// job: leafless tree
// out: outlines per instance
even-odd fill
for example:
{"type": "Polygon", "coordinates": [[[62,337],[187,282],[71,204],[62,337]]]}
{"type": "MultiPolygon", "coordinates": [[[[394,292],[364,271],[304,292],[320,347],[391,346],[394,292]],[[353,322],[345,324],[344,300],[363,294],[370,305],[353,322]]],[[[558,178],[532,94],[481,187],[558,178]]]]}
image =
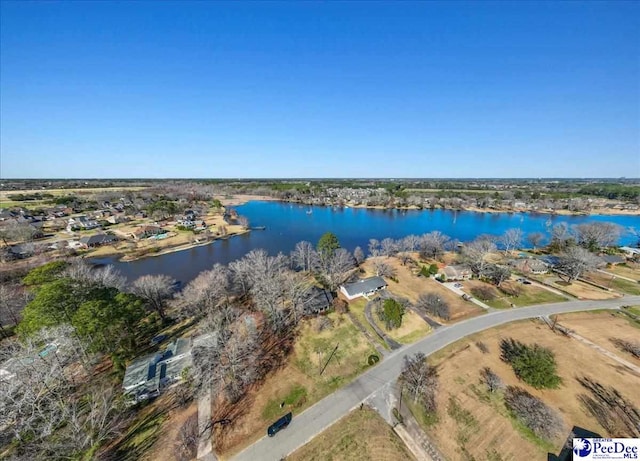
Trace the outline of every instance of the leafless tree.
{"type": "Polygon", "coordinates": [[[20,285],[16,284],[2,283],[4,284],[0,284],[0,328],[11,325],[17,325],[21,319],[21,313],[25,306],[32,299],[33,294],[20,285]]]}
{"type": "Polygon", "coordinates": [[[539,399],[520,387],[514,386],[507,386],[504,397],[506,406],[521,420],[523,424],[533,431],[537,435],[544,438],[551,439],[561,432],[563,428],[562,420],[560,416],[557,412],[546,405],[539,399]]]}
{"type": "Polygon", "coordinates": [[[243,216],[238,216],[237,221],[236,219],[237,224],[241,226],[246,229],[249,227],[249,221],[247,217],[243,216]]]}
{"type": "Polygon", "coordinates": [[[163,321],[166,319],[165,307],[167,302],[173,295],[176,282],[172,277],[165,275],[144,275],[135,280],[131,286],[132,292],[144,300],[151,309],[157,313],[163,321]]]}
{"type": "Polygon", "coordinates": [[[336,291],[339,285],[345,282],[354,267],[354,257],[345,249],[339,247],[330,258],[325,258],[320,268],[319,273],[321,279],[326,288],[332,291],[336,291]]]}
{"type": "Polygon", "coordinates": [[[403,251],[410,252],[414,252],[418,250],[421,243],[421,239],[417,236],[412,234],[407,236],[403,239],[401,244],[403,251]]]}
{"type": "Polygon", "coordinates": [[[307,276],[304,274],[288,271],[281,276],[281,282],[284,296],[286,300],[290,305],[292,315],[296,324],[297,324],[303,314],[304,303],[308,300],[312,286],[307,276]]]}
{"type": "Polygon", "coordinates": [[[615,346],[621,350],[630,354],[639,359],[640,359],[640,342],[636,342],[624,340],[619,338],[610,338],[610,340],[615,346]]]}
{"type": "Polygon", "coordinates": [[[381,241],[380,247],[382,255],[387,256],[392,256],[396,254],[398,250],[398,246],[395,240],[394,240],[390,238],[386,238],[381,241]]]}
{"type": "Polygon", "coordinates": [[[192,415],[187,419],[178,432],[177,443],[174,450],[177,461],[190,461],[196,457],[199,437],[198,418],[197,413],[192,415]]]}
{"type": "Polygon", "coordinates": [[[570,284],[577,279],[585,272],[595,270],[601,262],[597,257],[586,249],[578,246],[569,246],[559,257],[559,261],[555,268],[557,272],[565,277],[570,284]]]}
{"type": "Polygon", "coordinates": [[[1,238],[6,246],[11,242],[30,242],[38,234],[38,230],[30,224],[26,222],[19,222],[16,220],[11,220],[0,228],[0,240],[1,238]]]}
{"type": "Polygon", "coordinates": [[[376,272],[377,276],[393,278],[397,276],[397,271],[389,264],[385,261],[379,258],[375,258],[373,261],[373,266],[376,272]]]}
{"type": "Polygon", "coordinates": [[[551,245],[557,249],[562,249],[568,246],[569,242],[571,242],[573,238],[567,223],[563,222],[554,225],[551,229],[551,245]]]}
{"type": "Polygon", "coordinates": [[[422,353],[417,353],[412,356],[405,356],[403,365],[399,380],[402,384],[409,395],[415,403],[419,403],[424,407],[427,412],[435,412],[436,408],[436,395],[438,387],[438,374],[436,368],[428,364],[426,360],[426,356],[422,353]]]}
{"type": "Polygon", "coordinates": [[[544,239],[544,234],[540,232],[534,232],[527,235],[527,240],[532,246],[534,250],[536,250],[544,239]]]}
{"type": "Polygon", "coordinates": [[[509,253],[512,249],[515,249],[521,244],[523,236],[522,230],[518,228],[512,228],[507,230],[499,239],[499,241],[502,245],[505,253],[509,253]]]}
{"type": "Polygon", "coordinates": [[[481,382],[485,384],[489,392],[494,393],[505,388],[504,384],[501,378],[492,370],[488,367],[484,367],[480,373],[481,378],[481,382]]]}
{"type": "Polygon", "coordinates": [[[488,264],[487,257],[496,251],[496,246],[492,239],[487,236],[481,236],[473,241],[465,244],[462,248],[462,258],[471,268],[474,273],[479,276],[484,276],[488,264]]]}
{"type": "Polygon", "coordinates": [[[369,253],[370,255],[374,257],[378,256],[381,254],[380,243],[377,239],[371,239],[370,238],[368,247],[369,253]]]}
{"type": "Polygon", "coordinates": [[[435,293],[423,293],[418,298],[415,305],[416,308],[423,310],[428,313],[435,315],[445,320],[450,320],[450,307],[447,302],[442,299],[435,293]]]}
{"type": "Polygon", "coordinates": [[[307,241],[302,241],[297,243],[292,253],[292,259],[296,266],[302,270],[307,272],[312,270],[317,264],[319,258],[313,245],[307,241]]]}
{"type": "Polygon", "coordinates": [[[401,262],[403,266],[404,266],[412,260],[411,255],[410,253],[406,252],[401,252],[396,255],[401,262]]]}
{"type": "Polygon", "coordinates": [[[618,241],[622,233],[622,228],[617,224],[606,222],[589,222],[580,224],[573,225],[573,230],[576,236],[577,243],[591,250],[597,250],[615,245],[618,241]]]}
{"type": "Polygon", "coordinates": [[[182,310],[184,315],[189,316],[203,317],[211,312],[222,302],[229,300],[230,280],[230,272],[226,267],[216,263],[211,270],[203,271],[184,288],[178,297],[178,302],[182,310]]]}
{"type": "Polygon", "coordinates": [[[100,285],[106,287],[116,288],[122,291],[126,285],[126,278],[112,265],[108,265],[96,268],[82,259],[74,259],[70,265],[65,270],[62,275],[73,279],[84,284],[93,285],[100,285]]]}
{"type": "Polygon", "coordinates": [[[354,251],[353,255],[357,265],[361,265],[363,263],[365,259],[365,255],[361,247],[357,246],[354,250],[354,251]]]}
{"type": "Polygon", "coordinates": [[[484,276],[488,279],[498,287],[506,280],[510,278],[511,274],[509,270],[505,267],[499,266],[494,264],[490,264],[486,266],[484,272],[484,276]]]}
{"type": "Polygon", "coordinates": [[[433,259],[439,258],[444,252],[447,244],[450,240],[450,238],[438,231],[432,231],[432,232],[425,234],[421,237],[420,252],[423,257],[433,259]]]}

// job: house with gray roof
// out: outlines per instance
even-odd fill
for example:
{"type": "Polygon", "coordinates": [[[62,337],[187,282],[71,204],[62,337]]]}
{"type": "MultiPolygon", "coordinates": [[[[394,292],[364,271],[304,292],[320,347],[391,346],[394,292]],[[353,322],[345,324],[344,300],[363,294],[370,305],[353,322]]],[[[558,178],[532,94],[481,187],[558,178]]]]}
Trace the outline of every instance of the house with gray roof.
{"type": "Polygon", "coordinates": [[[134,360],[126,369],[122,385],[125,393],[134,394],[137,400],[143,400],[159,395],[162,389],[180,380],[183,370],[192,364],[191,350],[192,342],[190,338],[179,338],[168,346],[166,350],[144,356],[134,360]]]}
{"type": "Polygon", "coordinates": [[[363,296],[371,295],[378,291],[386,288],[387,284],[383,278],[378,276],[375,276],[359,280],[353,283],[344,284],[340,286],[340,292],[349,300],[351,300],[363,296]]]}
{"type": "Polygon", "coordinates": [[[473,274],[471,268],[467,266],[463,265],[448,265],[442,269],[442,273],[446,276],[446,281],[452,281],[467,280],[471,279],[473,274]]]}
{"type": "Polygon", "coordinates": [[[95,234],[95,235],[83,237],[79,239],[80,244],[88,248],[91,248],[107,244],[115,243],[118,239],[116,236],[107,234],[95,234]]]}

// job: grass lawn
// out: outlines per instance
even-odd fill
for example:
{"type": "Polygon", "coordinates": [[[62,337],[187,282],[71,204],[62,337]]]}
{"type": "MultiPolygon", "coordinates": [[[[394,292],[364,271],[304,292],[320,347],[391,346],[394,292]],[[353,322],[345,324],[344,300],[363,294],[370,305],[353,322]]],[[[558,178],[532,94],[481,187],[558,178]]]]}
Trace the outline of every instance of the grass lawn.
{"type": "Polygon", "coordinates": [[[382,340],[371,326],[367,320],[364,313],[365,308],[367,300],[363,298],[360,298],[356,300],[349,303],[349,310],[354,316],[364,327],[377,342],[385,349],[389,349],[386,343],[382,340]]]}
{"type": "Polygon", "coordinates": [[[317,332],[314,319],[305,320],[301,325],[294,349],[284,366],[268,376],[262,383],[249,391],[241,401],[242,409],[234,418],[234,424],[219,428],[214,438],[217,453],[226,459],[264,435],[268,426],[281,416],[290,411],[295,415],[300,413],[332,392],[349,383],[357,376],[369,368],[368,359],[370,355],[379,355],[367,339],[353,324],[347,315],[332,313],[327,316],[333,321],[333,327],[317,332]]]}
{"type": "Polygon", "coordinates": [[[407,310],[403,316],[402,320],[402,324],[399,328],[388,330],[385,327],[384,323],[378,317],[377,313],[373,312],[374,321],[391,338],[402,344],[409,344],[422,338],[428,334],[431,330],[429,325],[413,311],[407,310]]]}
{"type": "Polygon", "coordinates": [[[475,295],[470,291],[474,296],[491,307],[500,309],[511,308],[512,303],[517,307],[521,307],[538,304],[562,302],[567,300],[567,299],[546,289],[531,285],[524,285],[512,280],[503,282],[504,287],[508,288],[512,287],[520,291],[518,296],[510,296],[504,293],[492,285],[476,280],[464,282],[464,287],[470,289],[482,287],[492,290],[495,297],[493,299],[485,300],[475,295]]]}
{"type": "Polygon", "coordinates": [[[593,282],[612,289],[616,291],[632,295],[640,295],[640,283],[631,281],[600,272],[592,272],[584,275],[584,278],[593,282]]]}
{"type": "Polygon", "coordinates": [[[389,425],[373,410],[365,407],[361,410],[355,410],[319,435],[288,457],[288,461],[338,460],[351,461],[366,461],[370,460],[401,461],[415,459],[389,425]]]}

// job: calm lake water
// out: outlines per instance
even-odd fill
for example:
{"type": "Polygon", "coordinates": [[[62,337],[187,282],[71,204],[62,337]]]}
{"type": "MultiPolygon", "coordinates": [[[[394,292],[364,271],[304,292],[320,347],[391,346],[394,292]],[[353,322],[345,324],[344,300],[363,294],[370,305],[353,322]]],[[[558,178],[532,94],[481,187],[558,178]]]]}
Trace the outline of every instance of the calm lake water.
{"type": "MultiPolygon", "coordinates": [[[[412,234],[420,235],[435,230],[461,241],[469,241],[482,234],[500,235],[510,228],[521,228],[525,234],[536,232],[546,233],[551,226],[560,222],[566,222],[570,225],[593,221],[613,222],[626,228],[631,227],[640,228],[640,216],[557,216],[523,213],[483,213],[440,210],[379,210],[348,208],[312,207],[286,203],[255,201],[236,207],[238,213],[247,217],[252,226],[266,226],[266,230],[256,230],[249,233],[195,248],[130,262],[119,262],[114,258],[93,259],[97,263],[113,264],[130,280],[146,274],[167,274],[185,283],[216,263],[226,264],[241,257],[253,249],[265,248],[271,255],[280,252],[289,253],[298,241],[305,240],[315,243],[324,232],[331,231],[337,235],[343,247],[351,251],[359,245],[366,253],[369,239],[399,238],[412,234]]],[[[633,237],[628,234],[621,239],[620,244],[635,243],[633,237]]]]}

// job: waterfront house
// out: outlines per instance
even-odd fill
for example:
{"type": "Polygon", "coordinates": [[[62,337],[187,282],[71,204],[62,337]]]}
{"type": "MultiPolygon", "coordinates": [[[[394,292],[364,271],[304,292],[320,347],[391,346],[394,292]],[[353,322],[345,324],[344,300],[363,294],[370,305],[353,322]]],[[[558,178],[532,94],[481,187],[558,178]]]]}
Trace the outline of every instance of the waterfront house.
{"type": "Polygon", "coordinates": [[[539,259],[533,258],[527,258],[525,259],[518,259],[510,261],[509,264],[516,270],[522,273],[538,275],[547,273],[549,270],[549,266],[543,261],[539,259]]]}
{"type": "Polygon", "coordinates": [[[620,247],[620,249],[624,253],[627,258],[631,258],[640,257],[640,248],[634,248],[626,246],[620,247]]]}
{"type": "Polygon", "coordinates": [[[472,278],[472,271],[470,267],[463,265],[448,265],[442,269],[442,273],[446,276],[446,281],[455,281],[468,280],[472,278]]]}
{"type": "Polygon", "coordinates": [[[166,230],[158,226],[147,225],[140,227],[133,232],[133,237],[136,239],[141,239],[146,238],[157,235],[166,233],[166,230]]]}
{"type": "Polygon", "coordinates": [[[353,283],[344,284],[340,286],[340,291],[349,301],[362,296],[368,296],[386,288],[387,284],[383,278],[378,276],[375,276],[359,280],[353,283]]]}
{"type": "Polygon", "coordinates": [[[144,356],[134,360],[126,369],[122,386],[125,392],[134,395],[136,400],[140,401],[159,395],[164,388],[182,379],[182,372],[192,364],[192,342],[190,338],[180,338],[169,345],[166,350],[144,356]]]}
{"type": "Polygon", "coordinates": [[[89,248],[93,248],[107,244],[111,244],[117,242],[118,240],[116,236],[107,234],[97,234],[90,236],[82,237],[79,241],[82,247],[89,248]]]}

